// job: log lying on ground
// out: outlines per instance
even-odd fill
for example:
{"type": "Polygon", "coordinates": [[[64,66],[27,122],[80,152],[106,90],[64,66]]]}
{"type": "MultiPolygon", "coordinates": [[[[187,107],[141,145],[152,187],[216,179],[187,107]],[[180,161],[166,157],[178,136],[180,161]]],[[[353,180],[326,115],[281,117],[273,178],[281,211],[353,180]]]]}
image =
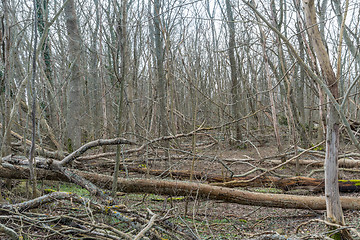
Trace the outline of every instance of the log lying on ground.
{"type": "MultiPolygon", "coordinates": [[[[188,170],[169,170],[153,169],[141,168],[132,166],[128,166],[126,167],[129,172],[134,172],[142,174],[146,174],[149,173],[150,175],[163,177],[167,177],[170,175],[175,178],[184,179],[190,179],[191,172],[188,170]]],[[[204,172],[197,171],[193,171],[192,177],[195,179],[202,180],[207,180],[207,181],[211,180],[216,182],[220,181],[228,181],[232,179],[230,178],[224,177],[217,175],[209,175],[208,173],[204,172]]],[[[124,170],[124,166],[120,166],[121,169],[124,170]]]]}
{"type": "MultiPolygon", "coordinates": [[[[219,175],[209,174],[205,172],[195,171],[193,173],[193,179],[203,180],[208,182],[215,186],[227,187],[231,188],[238,187],[275,187],[286,191],[298,188],[304,188],[314,192],[320,192],[324,190],[324,179],[319,179],[307,177],[296,177],[284,178],[269,176],[261,176],[257,178],[254,178],[250,176],[240,177],[227,177],[219,175]]],[[[127,171],[143,174],[149,173],[150,175],[166,177],[170,175],[174,178],[183,179],[189,179],[191,174],[190,170],[170,170],[172,171],[157,169],[140,168],[132,166],[127,166],[127,171]]],[[[339,180],[339,188],[340,192],[360,192],[360,180],[339,180]]],[[[12,156],[10,155],[3,158],[6,162],[17,165],[27,165],[28,161],[26,157],[22,156],[12,156]]],[[[36,157],[37,167],[48,169],[52,162],[48,159],[40,157],[36,157]]],[[[76,175],[72,175],[71,179],[78,184],[85,183],[81,179],[77,179],[76,175]]],[[[91,192],[91,188],[96,192],[101,192],[101,190],[89,187],[86,188],[91,192]]],[[[72,173],[70,169],[67,173],[72,173]]],[[[61,171],[66,175],[67,172],[61,171]]]]}
{"type": "MultiPolygon", "coordinates": [[[[227,177],[219,175],[213,175],[203,172],[193,171],[193,178],[198,179],[205,180],[211,183],[211,185],[216,186],[233,188],[236,187],[272,187],[279,188],[286,191],[297,188],[303,188],[309,189],[314,192],[320,192],[324,190],[324,179],[319,179],[307,177],[297,177],[283,178],[268,176],[262,176],[251,181],[253,178],[252,176],[238,177],[227,177]]],[[[191,172],[187,170],[173,170],[169,171],[165,170],[153,169],[139,168],[131,166],[127,166],[127,170],[131,172],[135,172],[143,174],[149,173],[150,175],[161,176],[166,176],[170,175],[175,178],[186,179],[190,179],[191,172]]],[[[339,192],[360,192],[360,180],[339,180],[339,192]]]]}
{"type": "MultiPolygon", "coordinates": [[[[285,208],[310,209],[315,210],[326,210],[325,197],[301,196],[281,194],[272,194],[254,193],[240,190],[197,183],[177,181],[171,181],[148,179],[128,179],[118,178],[118,189],[123,192],[130,193],[149,193],[174,196],[180,195],[198,197],[205,199],[215,200],[219,200],[231,203],[236,203],[246,205],[285,208]]],[[[112,185],[112,177],[107,175],[84,172],[78,171],[74,171],[80,176],[88,180],[105,189],[111,189],[112,185]]],[[[23,167],[15,166],[11,168],[6,168],[0,165],[0,175],[5,178],[27,179],[29,175],[28,169],[23,167]]],[[[69,181],[68,178],[60,173],[42,169],[37,169],[37,175],[38,179],[56,180],[63,181],[69,181]]],[[[341,204],[344,209],[353,209],[360,210],[360,198],[352,197],[341,197],[341,204]]]]}
{"type": "MultiPolygon", "coordinates": [[[[347,158],[340,158],[338,161],[339,167],[344,168],[360,168],[360,160],[356,160],[347,158]]],[[[298,163],[302,165],[310,165],[313,167],[323,167],[324,165],[324,161],[318,160],[299,160],[298,163]]],[[[266,160],[266,162],[276,165],[280,164],[283,162],[280,160],[266,160]]],[[[295,160],[289,163],[292,164],[296,164],[295,160]]]]}
{"type": "MultiPolygon", "coordinates": [[[[212,183],[211,185],[215,186],[230,187],[230,188],[237,187],[274,187],[279,188],[285,190],[289,190],[304,187],[314,192],[319,192],[324,190],[325,184],[325,180],[307,177],[293,177],[285,178],[273,177],[261,176],[261,177],[249,182],[254,177],[245,177],[235,178],[231,181],[223,182],[212,183]]],[[[360,192],[360,180],[339,180],[339,192],[360,192]]]]}

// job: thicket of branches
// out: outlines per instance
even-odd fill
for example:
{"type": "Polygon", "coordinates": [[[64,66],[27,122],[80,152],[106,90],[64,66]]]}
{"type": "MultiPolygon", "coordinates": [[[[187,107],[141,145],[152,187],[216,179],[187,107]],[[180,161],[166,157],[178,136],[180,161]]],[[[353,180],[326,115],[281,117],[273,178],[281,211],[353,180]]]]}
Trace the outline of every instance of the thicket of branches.
{"type": "MultiPolygon", "coordinates": [[[[54,3],[38,0],[37,4],[38,10],[38,34],[40,38],[37,56],[38,74],[36,81],[38,114],[39,141],[49,147],[60,149],[76,148],[83,142],[102,137],[109,138],[122,134],[134,139],[155,138],[160,132],[164,135],[186,132],[200,125],[212,126],[238,119],[249,114],[256,113],[240,123],[240,135],[236,135],[235,130],[227,128],[219,129],[218,134],[237,140],[253,139],[252,133],[273,126],[273,117],[281,124],[287,124],[289,128],[288,138],[293,142],[300,136],[302,145],[307,145],[317,136],[312,130],[316,125],[319,140],[324,138],[323,124],[325,117],[326,95],[293,56],[287,45],[242,2],[232,2],[230,7],[234,20],[233,63],[229,62],[228,52],[230,35],[227,10],[222,2],[202,1],[161,1],[157,11],[152,2],[136,1],[74,1],[74,16],[61,7],[68,1],[54,3]],[[68,19],[74,18],[78,31],[71,32],[68,19]],[[274,102],[275,115],[271,115],[271,94],[274,102]],[[74,133],[80,136],[80,141],[74,143],[74,133]],[[233,64],[236,72],[236,80],[231,75],[233,64]],[[165,134],[158,130],[165,124],[165,134]],[[79,45],[75,50],[71,47],[75,42],[79,45]],[[157,21],[160,35],[157,39],[157,21]],[[76,126],[69,120],[76,119],[76,126]]],[[[28,121],[30,108],[25,107],[31,102],[31,91],[26,81],[30,78],[33,31],[32,5],[15,1],[4,1],[2,23],[2,114],[3,132],[11,129],[29,139],[28,121]]],[[[339,53],[339,37],[341,21],[344,16],[345,4],[337,1],[321,1],[318,5],[320,29],[324,39],[334,68],[339,72],[340,97],[347,96],[344,106],[344,112],[349,119],[356,120],[359,112],[358,103],[358,84],[354,84],[349,93],[347,91],[357,78],[359,59],[357,52],[358,3],[350,3],[343,35],[342,49],[339,53]]],[[[296,1],[270,1],[257,4],[258,11],[289,40],[305,63],[315,72],[321,74],[308,38],[301,5],[296,1]]]]}
{"type": "MultiPolygon", "coordinates": [[[[326,179],[337,176],[338,137],[330,145],[331,136],[343,130],[343,142],[353,144],[358,150],[359,112],[359,76],[360,58],[358,52],[359,41],[360,3],[322,0],[315,3],[315,16],[310,8],[303,10],[303,6],[310,6],[315,1],[212,1],[144,0],[100,1],[66,0],[62,1],[34,0],[35,2],[3,0],[1,6],[0,37],[0,115],[2,167],[12,170],[0,170],[10,178],[19,178],[13,171],[28,171],[11,165],[29,166],[29,176],[33,185],[33,198],[37,197],[36,182],[36,170],[42,178],[67,179],[89,190],[91,194],[112,203],[119,187],[131,183],[119,182],[118,170],[121,166],[128,172],[125,164],[121,165],[124,155],[136,153],[144,157],[148,168],[149,151],[156,152],[155,156],[165,160],[167,170],[173,167],[174,152],[188,155],[193,161],[188,178],[192,180],[196,176],[195,159],[207,158],[196,154],[196,148],[225,142],[240,149],[262,145],[274,139],[279,155],[284,161],[288,154],[284,148],[285,143],[293,146],[294,156],[288,163],[298,158],[299,147],[310,149],[327,140],[326,160],[334,152],[334,172],[325,171],[326,179]],[[112,197],[92,183],[99,181],[96,177],[74,170],[70,165],[86,151],[102,145],[102,152],[87,158],[116,157],[111,166],[114,171],[111,188],[112,197]],[[28,161],[10,158],[13,154],[30,156],[28,161]],[[181,149],[184,137],[192,144],[189,148],[181,149]],[[322,37],[313,42],[317,33],[322,37]],[[108,145],[117,145],[116,150],[108,145]]],[[[153,226],[158,216],[150,211],[146,217],[135,212],[127,213],[135,216],[142,227],[134,226],[136,235],[103,228],[91,234],[105,237],[107,229],[112,235],[139,239],[153,226]]],[[[242,192],[236,192],[234,196],[226,190],[202,186],[202,194],[218,199],[212,191],[225,191],[228,201],[242,203],[242,192]]],[[[156,227],[164,233],[193,238],[193,234],[169,227],[165,219],[157,219],[156,227]]],[[[151,186],[164,186],[163,193],[167,195],[174,185],[161,182],[147,183],[146,188],[140,180],[132,192],[137,192],[142,187],[151,192],[151,186]]],[[[106,215],[105,206],[93,201],[91,206],[106,215]]],[[[16,238],[11,228],[0,226],[0,230],[16,238]]],[[[252,179],[240,179],[240,185],[261,179],[260,175],[252,179]]],[[[188,183],[179,193],[192,193],[192,185],[188,183]]],[[[65,193],[54,194],[54,199],[69,199],[65,193]]],[[[324,209],[324,200],[316,199],[319,208],[324,209]]],[[[333,223],[343,226],[343,222],[334,216],[333,223]]],[[[234,174],[223,161],[218,160],[226,170],[234,174]]],[[[150,168],[136,171],[150,175],[150,168]]],[[[257,168],[253,171],[265,171],[261,176],[272,171],[257,168]]],[[[89,223],[71,219],[89,227],[89,223]]],[[[282,200],[274,206],[285,206],[282,200]]],[[[237,179],[227,185],[239,184],[237,179]]],[[[157,232],[149,234],[156,239],[157,232]]],[[[269,179],[261,178],[262,184],[269,179]]],[[[324,184],[313,180],[313,184],[324,184]]],[[[78,202],[83,200],[74,195],[78,202]]]]}

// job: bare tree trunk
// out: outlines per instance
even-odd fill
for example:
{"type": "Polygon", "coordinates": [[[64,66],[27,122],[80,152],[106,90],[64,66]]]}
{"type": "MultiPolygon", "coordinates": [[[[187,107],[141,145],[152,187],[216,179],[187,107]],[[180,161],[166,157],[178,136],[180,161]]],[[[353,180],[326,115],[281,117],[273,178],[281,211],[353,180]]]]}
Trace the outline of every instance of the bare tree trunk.
{"type": "MultiPolygon", "coordinates": [[[[124,87],[125,82],[128,78],[128,68],[129,56],[128,47],[127,24],[127,0],[122,0],[122,5],[121,10],[122,10],[118,20],[118,28],[117,26],[118,36],[119,40],[118,45],[120,47],[121,61],[121,72],[119,100],[118,116],[117,137],[119,137],[123,130],[121,121],[123,117],[124,109],[123,99],[124,87]]],[[[116,153],[116,159],[113,177],[112,192],[112,196],[115,197],[117,189],[117,181],[119,173],[119,169],[121,157],[121,146],[117,144],[116,153]]],[[[128,115],[134,115],[133,108],[128,115]]],[[[133,106],[133,103],[130,104],[133,106]]],[[[132,129],[135,131],[135,128],[132,129]]]]}
{"type": "Polygon", "coordinates": [[[67,145],[70,152],[75,149],[81,146],[82,121],[83,98],[81,89],[82,81],[82,77],[80,69],[81,55],[81,44],[82,42],[79,29],[74,0],[68,0],[65,7],[64,11],[65,15],[67,32],[68,36],[68,42],[69,54],[71,62],[71,75],[70,80],[68,86],[68,94],[67,127],[67,145]]]}
{"type": "MultiPolygon", "coordinates": [[[[161,7],[160,4],[160,0],[154,0],[154,24],[155,46],[156,63],[157,71],[157,98],[159,102],[159,130],[160,136],[166,136],[168,133],[167,117],[166,102],[166,84],[164,70],[164,59],[163,38],[161,28],[160,11],[161,7]]],[[[165,153],[168,158],[168,167],[172,166],[171,165],[170,158],[168,151],[169,143],[165,141],[164,145],[165,149],[165,153]]]]}
{"type": "MultiPolygon", "coordinates": [[[[230,0],[226,0],[227,24],[228,22],[229,31],[228,54],[230,63],[231,75],[231,93],[232,109],[232,113],[235,120],[240,119],[240,97],[239,84],[237,70],[237,64],[235,58],[235,26],[232,8],[230,0]]],[[[243,140],[241,128],[240,121],[235,122],[235,139],[239,141],[243,140]]]]}
{"type": "Polygon", "coordinates": [[[98,59],[99,55],[97,51],[98,46],[97,45],[99,29],[100,21],[99,4],[98,0],[93,0],[95,5],[96,11],[96,19],[95,26],[93,30],[91,38],[90,57],[90,74],[89,81],[90,97],[89,101],[90,105],[90,112],[92,120],[90,127],[90,136],[92,139],[96,139],[100,137],[98,131],[100,130],[96,128],[101,120],[100,109],[100,87],[99,74],[97,69],[98,67],[98,59]]]}
{"type": "Polygon", "coordinates": [[[1,146],[1,155],[5,156],[11,153],[11,136],[10,131],[11,133],[10,112],[10,83],[9,79],[10,65],[10,51],[11,41],[9,21],[8,16],[9,12],[7,0],[2,0],[3,14],[3,19],[1,24],[2,30],[1,28],[2,33],[1,34],[2,40],[1,44],[2,62],[2,67],[0,87],[0,94],[2,106],[2,112],[3,126],[4,126],[3,130],[1,146]]]}
{"type": "Polygon", "coordinates": [[[316,84],[317,90],[318,88],[319,98],[319,123],[317,141],[319,142],[323,141],[326,135],[326,98],[325,98],[323,90],[319,84],[316,84]]]}
{"type": "Polygon", "coordinates": [[[160,0],[154,0],[154,20],[155,42],[155,49],[157,68],[157,75],[158,81],[157,86],[159,106],[160,131],[160,135],[164,136],[167,135],[166,114],[166,106],[165,85],[166,85],[164,72],[163,61],[164,56],[163,43],[163,37],[161,36],[160,13],[160,0]]]}
{"type": "Polygon", "coordinates": [[[31,116],[32,124],[32,132],[31,145],[29,155],[29,162],[30,178],[30,182],[32,186],[32,198],[36,198],[37,196],[37,188],[36,173],[34,167],[35,164],[36,166],[35,159],[35,152],[36,130],[36,90],[35,86],[36,72],[36,67],[37,69],[36,63],[36,59],[37,53],[36,55],[37,47],[37,41],[38,39],[37,34],[38,18],[36,5],[36,0],[34,0],[33,4],[34,8],[34,40],[33,45],[34,45],[33,49],[32,70],[31,88],[32,94],[32,112],[31,116]]]}
{"type": "MultiPolygon", "coordinates": [[[[104,68],[103,57],[103,51],[102,37],[100,37],[99,40],[99,76],[100,80],[101,96],[101,105],[102,125],[102,138],[106,139],[107,137],[108,139],[108,130],[109,132],[108,125],[108,109],[107,104],[106,83],[103,68],[104,68]]],[[[102,19],[100,16],[100,35],[104,34],[103,33],[102,23],[102,19]]],[[[103,152],[106,152],[106,146],[103,146],[103,152]]]]}
{"type": "Polygon", "coordinates": [[[274,97],[273,88],[271,80],[271,76],[269,62],[268,56],[266,50],[266,37],[264,32],[260,24],[258,26],[260,31],[262,48],[265,65],[265,72],[267,81],[267,85],[269,92],[269,96],[270,100],[272,117],[272,121],[274,129],[275,137],[276,139],[278,152],[281,153],[282,151],[282,145],[279,132],[277,116],[276,111],[276,107],[274,97]]]}
{"type": "MultiPolygon", "coordinates": [[[[338,181],[338,159],[339,137],[339,130],[340,120],[334,104],[329,104],[327,114],[326,148],[325,163],[325,195],[326,201],[327,217],[330,221],[344,226],[345,223],[340,200],[338,181]]],[[[317,24],[314,0],[303,0],[305,14],[309,37],[319,60],[322,72],[323,75],[331,92],[336,100],[339,96],[338,83],[325,47],[321,39],[321,35],[317,24]]],[[[345,238],[346,233],[342,232],[345,238]]]]}
{"type": "MultiPolygon", "coordinates": [[[[294,68],[300,70],[296,71],[299,76],[298,77],[298,81],[296,81],[296,89],[297,87],[296,96],[297,110],[299,113],[299,121],[301,126],[300,127],[304,129],[306,127],[304,127],[306,122],[304,105],[305,105],[304,97],[305,85],[305,72],[303,67],[298,65],[294,68]]],[[[299,53],[301,58],[304,59],[305,57],[304,41],[302,37],[302,30],[300,14],[297,14],[297,22],[296,29],[298,33],[297,35],[297,39],[299,47],[299,53]]],[[[296,6],[297,12],[301,11],[300,4],[299,0],[295,2],[296,6]]],[[[304,132],[300,131],[300,135],[304,134],[306,135],[305,129],[304,132]]]]}
{"type": "MultiPolygon", "coordinates": [[[[52,93],[54,85],[52,65],[51,56],[51,52],[50,43],[47,37],[42,46],[41,53],[42,57],[42,61],[44,65],[44,70],[48,89],[46,91],[46,97],[47,105],[45,109],[46,117],[51,126],[57,122],[55,121],[57,112],[56,109],[55,101],[54,97],[52,93]]],[[[47,34],[47,30],[45,33],[45,25],[48,21],[48,0],[36,0],[37,20],[37,26],[40,37],[45,34],[47,34]]]]}

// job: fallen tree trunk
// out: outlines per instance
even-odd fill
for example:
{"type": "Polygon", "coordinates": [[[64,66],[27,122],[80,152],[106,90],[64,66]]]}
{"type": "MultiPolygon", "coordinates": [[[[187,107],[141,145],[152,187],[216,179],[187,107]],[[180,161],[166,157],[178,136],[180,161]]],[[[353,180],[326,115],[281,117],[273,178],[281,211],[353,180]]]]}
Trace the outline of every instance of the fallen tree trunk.
{"type": "MultiPolygon", "coordinates": [[[[211,185],[216,186],[228,187],[232,188],[237,187],[274,187],[282,189],[286,191],[297,188],[301,188],[304,187],[314,192],[319,192],[324,190],[325,185],[325,180],[307,177],[292,177],[286,178],[272,177],[262,176],[250,182],[248,180],[254,177],[245,177],[233,178],[233,180],[225,182],[219,182],[211,183],[211,185]]],[[[339,192],[359,192],[360,188],[359,184],[360,180],[339,180],[339,192]]]]}
{"type": "MultiPolygon", "coordinates": [[[[226,187],[230,188],[239,187],[272,187],[279,188],[286,191],[297,188],[306,187],[304,188],[309,189],[314,192],[320,192],[324,190],[324,179],[319,179],[307,177],[294,177],[284,178],[269,176],[262,176],[251,181],[254,177],[249,176],[241,177],[227,177],[219,175],[213,175],[202,172],[195,171],[192,176],[196,179],[203,180],[210,182],[210,185],[215,186],[226,187]]],[[[174,178],[185,179],[189,179],[191,173],[187,170],[175,170],[167,171],[169,170],[150,169],[127,166],[127,170],[131,172],[135,172],[143,174],[149,174],[157,176],[166,176],[170,175],[174,178]]],[[[360,180],[339,180],[339,192],[360,192],[360,187],[358,184],[360,180]]]]}
{"type": "MultiPolygon", "coordinates": [[[[148,179],[130,179],[118,178],[118,189],[123,192],[130,193],[149,193],[174,196],[184,195],[187,196],[200,197],[204,199],[219,200],[231,203],[236,203],[246,205],[271,207],[322,210],[326,210],[325,197],[301,196],[282,194],[269,194],[257,193],[222,187],[212,186],[204,184],[178,181],[171,181],[148,179]]],[[[94,183],[98,186],[107,189],[111,189],[112,185],[112,177],[107,175],[84,172],[74,170],[78,175],[94,183]]],[[[27,179],[29,175],[29,169],[17,166],[7,167],[0,166],[0,175],[6,178],[23,179],[27,179]]],[[[60,173],[42,169],[37,169],[37,175],[38,179],[42,179],[64,181],[69,181],[67,177],[60,173]]],[[[341,202],[343,209],[353,209],[360,210],[360,199],[355,197],[341,197],[341,202]]]]}
{"type": "MultiPolygon", "coordinates": [[[[320,192],[324,190],[324,179],[319,179],[307,177],[295,177],[283,178],[271,176],[262,176],[255,178],[250,176],[240,177],[229,177],[218,175],[209,174],[205,172],[193,171],[193,177],[198,180],[203,180],[209,182],[211,185],[231,188],[238,187],[272,187],[279,188],[286,191],[297,188],[304,188],[316,192],[320,192]]],[[[132,166],[127,166],[127,170],[131,172],[136,172],[142,174],[146,174],[148,173],[155,176],[162,176],[166,177],[170,174],[173,178],[184,179],[190,179],[190,170],[168,170],[154,169],[140,168],[132,166]]],[[[339,180],[339,192],[359,192],[360,190],[359,180],[339,180]]],[[[69,177],[74,182],[81,186],[85,184],[90,186],[92,182],[89,182],[85,179],[81,180],[81,176],[77,176],[73,170],[64,171],[64,168],[57,168],[65,175],[69,177]]],[[[3,158],[4,161],[17,165],[27,165],[28,161],[26,157],[20,156],[12,156],[10,155],[3,158]]],[[[52,165],[52,161],[46,158],[36,157],[37,167],[47,169],[52,165]]],[[[101,190],[94,187],[86,187],[88,190],[96,195],[102,195],[101,190]]]]}
{"type": "MultiPolygon", "coordinates": [[[[338,161],[339,167],[344,168],[360,168],[360,160],[356,160],[347,158],[340,158],[338,161]]],[[[298,163],[302,165],[310,165],[313,167],[323,167],[324,165],[324,161],[318,160],[299,160],[298,163]]],[[[275,165],[281,164],[283,162],[280,160],[267,160],[265,161],[275,165]]],[[[295,164],[296,162],[294,161],[292,162],[288,163],[290,164],[295,164]]]]}

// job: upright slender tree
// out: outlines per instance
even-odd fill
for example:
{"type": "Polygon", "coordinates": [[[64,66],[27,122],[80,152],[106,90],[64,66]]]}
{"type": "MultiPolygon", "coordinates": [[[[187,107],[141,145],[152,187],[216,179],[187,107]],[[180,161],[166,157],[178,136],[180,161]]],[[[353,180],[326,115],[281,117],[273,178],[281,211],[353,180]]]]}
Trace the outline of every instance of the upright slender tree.
{"type": "Polygon", "coordinates": [[[163,37],[161,27],[161,9],[160,0],[154,0],[154,18],[155,52],[156,59],[157,79],[158,79],[157,84],[157,95],[159,103],[159,121],[160,127],[159,131],[160,135],[166,135],[168,131],[167,131],[166,96],[166,84],[164,70],[164,54],[163,37]]]}
{"type": "MultiPolygon", "coordinates": [[[[157,93],[157,100],[159,103],[159,116],[158,114],[159,132],[160,136],[164,136],[168,135],[168,131],[167,110],[167,104],[166,85],[167,85],[165,77],[164,66],[164,49],[162,29],[161,12],[161,7],[160,0],[154,0],[154,32],[155,50],[154,48],[155,54],[156,63],[157,83],[156,87],[157,93]]],[[[169,157],[168,151],[169,143],[167,140],[164,144],[166,156],[169,157]]],[[[170,158],[167,160],[168,167],[171,167],[170,158]]]]}
{"type": "MultiPolygon", "coordinates": [[[[345,224],[343,212],[341,206],[338,182],[338,162],[339,140],[339,132],[340,122],[338,113],[333,103],[329,103],[327,113],[326,143],[325,166],[325,194],[328,220],[334,223],[342,225],[345,224]]],[[[320,65],[323,77],[331,93],[335,99],[338,99],[339,95],[338,81],[332,67],[329,56],[322,39],[318,26],[314,0],[303,0],[306,21],[310,41],[318,58],[320,65]]],[[[345,239],[350,239],[347,232],[343,231],[342,234],[345,239]]]]}
{"type": "Polygon", "coordinates": [[[29,164],[30,176],[30,180],[32,187],[32,197],[35,198],[37,197],[37,193],[36,172],[34,166],[36,165],[35,158],[35,152],[36,130],[36,89],[35,85],[37,64],[36,65],[37,59],[36,60],[37,42],[38,39],[37,34],[37,21],[38,23],[37,6],[36,1],[34,0],[34,5],[33,3],[34,11],[34,35],[32,63],[32,74],[31,85],[32,99],[32,103],[31,105],[32,109],[31,117],[32,123],[31,128],[32,130],[31,145],[29,153],[29,164]]]}
{"type": "MultiPolygon", "coordinates": [[[[229,31],[228,50],[228,54],[230,63],[231,77],[231,95],[232,113],[235,120],[238,120],[240,117],[240,83],[238,80],[238,74],[237,63],[235,57],[235,50],[236,46],[235,39],[235,24],[233,15],[232,6],[230,0],[225,0],[226,4],[227,22],[229,31]]],[[[241,141],[243,140],[240,122],[239,121],[235,123],[235,136],[236,140],[241,141]]]]}
{"type": "Polygon", "coordinates": [[[89,100],[90,108],[90,113],[92,121],[90,125],[90,136],[93,138],[97,138],[100,136],[99,131],[100,130],[95,128],[98,126],[101,121],[100,108],[100,85],[98,69],[99,58],[98,49],[99,34],[100,20],[100,8],[98,0],[93,0],[95,9],[95,24],[91,30],[90,58],[89,67],[90,67],[88,84],[89,86],[89,90],[90,96],[88,96],[89,100]]]}
{"type": "MultiPolygon", "coordinates": [[[[117,122],[118,120],[117,133],[119,138],[121,134],[124,129],[122,126],[122,121],[124,112],[124,87],[125,81],[127,81],[129,69],[128,70],[129,62],[128,44],[127,27],[127,8],[128,0],[122,0],[121,5],[121,12],[118,13],[118,24],[117,28],[118,38],[118,45],[120,49],[121,65],[121,78],[119,83],[120,87],[119,86],[120,93],[119,91],[118,113],[117,122]]],[[[116,158],[114,172],[113,177],[112,194],[114,198],[117,190],[117,182],[121,157],[121,146],[117,144],[116,154],[116,158]]]]}
{"type": "Polygon", "coordinates": [[[82,122],[83,122],[82,117],[85,117],[82,115],[83,109],[83,100],[81,86],[82,88],[82,76],[80,68],[82,52],[81,48],[82,40],[80,34],[78,20],[76,12],[76,8],[74,0],[68,0],[65,7],[65,15],[67,32],[69,53],[70,64],[71,68],[71,76],[68,85],[68,95],[67,114],[66,112],[67,120],[67,138],[68,150],[72,151],[74,149],[78,148],[81,144],[82,122]]]}
{"type": "Polygon", "coordinates": [[[0,95],[2,118],[2,122],[3,128],[1,142],[1,156],[7,155],[11,153],[11,137],[10,135],[11,127],[10,118],[10,89],[10,81],[9,77],[10,67],[10,56],[11,40],[9,18],[9,4],[7,0],[2,0],[2,4],[3,14],[1,24],[1,61],[0,91],[0,95]]]}

